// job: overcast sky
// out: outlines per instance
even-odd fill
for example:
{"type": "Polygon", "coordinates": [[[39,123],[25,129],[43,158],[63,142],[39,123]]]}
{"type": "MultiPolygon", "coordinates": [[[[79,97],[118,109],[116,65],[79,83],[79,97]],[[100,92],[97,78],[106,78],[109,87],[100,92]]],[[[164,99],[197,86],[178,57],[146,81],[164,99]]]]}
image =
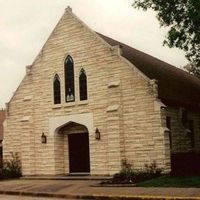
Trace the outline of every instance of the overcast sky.
{"type": "Polygon", "coordinates": [[[25,66],[31,64],[47,39],[49,35],[64,12],[64,9],[69,5],[75,14],[91,28],[94,30],[111,37],[154,56],[178,67],[188,64],[183,52],[177,49],[171,49],[162,46],[162,42],[168,30],[160,27],[154,12],[144,12],[133,9],[131,5],[134,0],[49,0],[0,0],[0,83],[0,108],[5,107],[5,103],[9,101],[13,93],[17,88],[22,79],[25,74],[25,66]]]}

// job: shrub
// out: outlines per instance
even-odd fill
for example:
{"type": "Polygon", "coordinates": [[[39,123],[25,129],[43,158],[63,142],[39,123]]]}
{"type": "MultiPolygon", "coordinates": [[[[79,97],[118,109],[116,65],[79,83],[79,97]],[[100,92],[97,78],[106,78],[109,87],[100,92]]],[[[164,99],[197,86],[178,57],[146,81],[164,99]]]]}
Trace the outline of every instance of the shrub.
{"type": "Polygon", "coordinates": [[[9,160],[5,160],[3,163],[3,165],[1,169],[0,170],[0,177],[1,179],[10,178],[14,178],[21,177],[22,173],[21,172],[21,162],[19,156],[19,154],[17,153],[13,153],[12,151],[11,155],[11,159],[9,160]]]}
{"type": "Polygon", "coordinates": [[[149,164],[145,164],[145,171],[146,173],[151,175],[153,177],[157,177],[161,175],[162,170],[160,167],[159,169],[155,161],[152,162],[154,163],[149,164]]]}
{"type": "Polygon", "coordinates": [[[129,163],[128,162],[126,159],[123,159],[121,162],[121,168],[122,168],[120,172],[115,174],[113,177],[112,182],[115,183],[132,183],[133,181],[134,173],[135,173],[131,164],[129,163]]]}
{"type": "Polygon", "coordinates": [[[110,182],[111,183],[122,183],[120,184],[129,183],[135,183],[140,182],[146,180],[152,179],[153,178],[158,177],[161,175],[162,169],[157,167],[157,165],[155,161],[154,162],[150,164],[146,164],[144,170],[134,170],[131,164],[125,159],[126,160],[122,160],[122,168],[120,172],[115,174],[110,182]]]}

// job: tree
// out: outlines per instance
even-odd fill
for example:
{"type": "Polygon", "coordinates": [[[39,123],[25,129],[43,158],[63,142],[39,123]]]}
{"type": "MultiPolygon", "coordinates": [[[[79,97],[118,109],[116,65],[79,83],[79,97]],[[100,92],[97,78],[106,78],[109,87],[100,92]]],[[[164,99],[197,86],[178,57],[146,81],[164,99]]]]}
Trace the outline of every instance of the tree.
{"type": "Polygon", "coordinates": [[[200,0],[135,0],[133,4],[134,8],[142,9],[146,11],[147,9],[151,9],[157,12],[157,16],[156,16],[159,21],[161,26],[168,27],[170,28],[164,41],[163,44],[169,46],[170,48],[175,47],[182,49],[185,53],[186,57],[190,63],[190,72],[196,76],[200,77],[200,0]]]}

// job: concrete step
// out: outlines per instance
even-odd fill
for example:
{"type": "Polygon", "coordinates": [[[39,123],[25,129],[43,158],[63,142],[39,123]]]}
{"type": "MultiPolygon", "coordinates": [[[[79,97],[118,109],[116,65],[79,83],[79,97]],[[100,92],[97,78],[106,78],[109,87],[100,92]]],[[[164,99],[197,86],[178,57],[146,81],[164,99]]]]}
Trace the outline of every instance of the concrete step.
{"type": "Polygon", "coordinates": [[[57,175],[53,176],[47,175],[28,176],[25,176],[21,177],[21,179],[26,180],[107,180],[111,178],[111,176],[95,176],[91,175],[77,174],[71,174],[69,175],[57,175]]]}

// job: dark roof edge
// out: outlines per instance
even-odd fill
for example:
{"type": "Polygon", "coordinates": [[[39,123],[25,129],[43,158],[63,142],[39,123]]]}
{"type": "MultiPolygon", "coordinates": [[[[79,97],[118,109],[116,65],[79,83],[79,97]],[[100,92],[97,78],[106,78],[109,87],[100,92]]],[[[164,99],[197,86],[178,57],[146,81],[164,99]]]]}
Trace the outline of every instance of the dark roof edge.
{"type": "MultiPolygon", "coordinates": [[[[122,46],[126,46],[126,47],[138,52],[139,53],[145,56],[147,56],[154,60],[159,61],[157,62],[162,62],[164,64],[169,66],[167,67],[174,68],[180,72],[183,73],[188,76],[192,77],[193,79],[197,79],[199,82],[199,79],[193,75],[192,75],[189,73],[178,67],[168,63],[164,61],[159,59],[159,58],[153,56],[140,50],[134,48],[124,43],[118,41],[114,39],[104,35],[98,32],[96,32],[99,36],[103,38],[106,42],[112,46],[118,45],[122,47],[122,46]],[[110,40],[110,43],[107,41],[110,40]],[[112,43],[116,43],[117,44],[112,44],[112,43]]],[[[123,52],[123,49],[122,50],[123,52]]]]}

